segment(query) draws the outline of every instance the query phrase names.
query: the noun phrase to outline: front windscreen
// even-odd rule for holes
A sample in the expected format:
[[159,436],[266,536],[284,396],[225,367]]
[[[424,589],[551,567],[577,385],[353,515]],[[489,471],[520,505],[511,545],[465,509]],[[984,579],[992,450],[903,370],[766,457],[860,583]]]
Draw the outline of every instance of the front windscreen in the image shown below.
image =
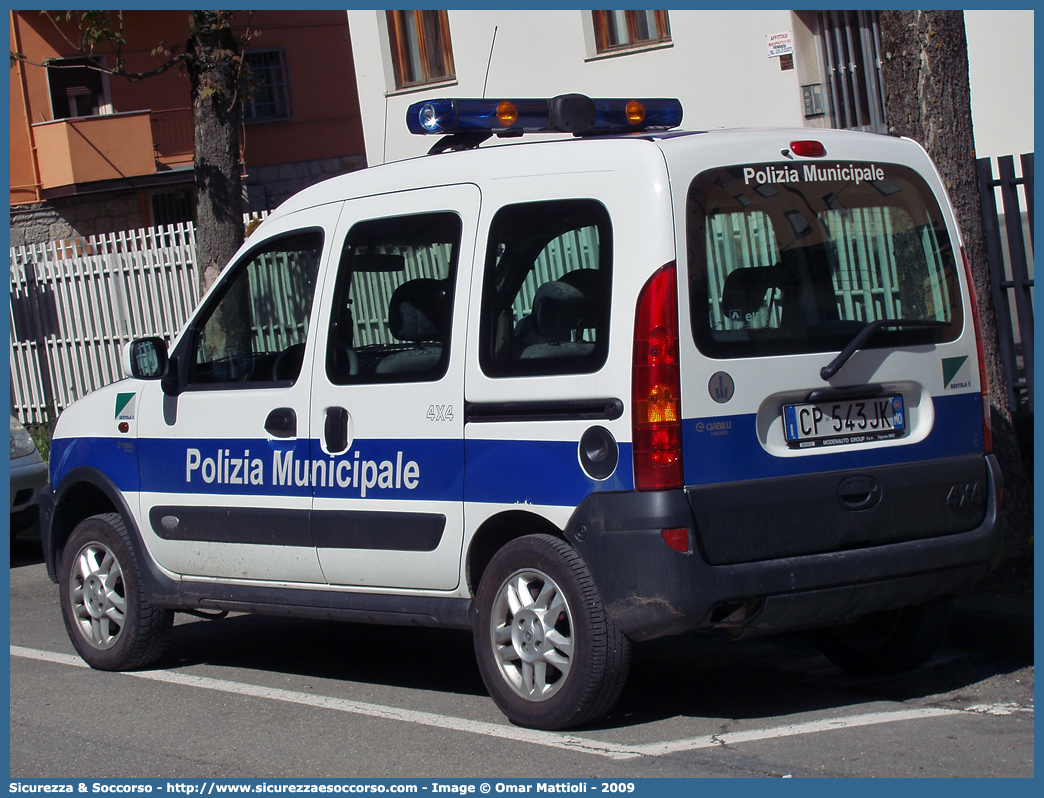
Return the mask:
[[930,327],[890,324],[867,341],[867,346],[904,346],[954,340],[962,328],[962,312],[954,253],[938,202],[922,178],[913,169],[891,164],[818,162],[737,165],[703,172],[692,181],[687,198],[687,239],[692,326],[697,345],[708,356],[723,358],[839,350],[866,325],[877,320],[908,320],[938,322]]

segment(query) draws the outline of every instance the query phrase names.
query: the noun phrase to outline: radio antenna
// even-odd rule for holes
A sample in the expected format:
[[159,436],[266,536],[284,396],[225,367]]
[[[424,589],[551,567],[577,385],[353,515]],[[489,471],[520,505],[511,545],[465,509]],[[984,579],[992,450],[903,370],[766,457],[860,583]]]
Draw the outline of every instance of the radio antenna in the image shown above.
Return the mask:
[[498,26],[495,26],[490,48],[489,57],[487,63],[487,67],[485,75],[482,94],[482,98],[485,99],[486,93],[486,89],[488,82],[488,77],[498,28]]
[[383,148],[381,163],[385,163],[387,158],[388,123],[389,111],[389,98],[387,93],[385,93],[385,102],[384,125]]

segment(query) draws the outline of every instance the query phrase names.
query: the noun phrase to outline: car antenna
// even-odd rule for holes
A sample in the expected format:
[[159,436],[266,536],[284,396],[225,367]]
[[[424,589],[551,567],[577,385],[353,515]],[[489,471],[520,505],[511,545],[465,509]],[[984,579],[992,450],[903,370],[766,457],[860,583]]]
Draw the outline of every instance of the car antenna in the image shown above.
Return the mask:
[[482,98],[485,99],[489,73],[498,27],[495,25],[488,58],[487,62],[487,66],[485,74],[482,94]]

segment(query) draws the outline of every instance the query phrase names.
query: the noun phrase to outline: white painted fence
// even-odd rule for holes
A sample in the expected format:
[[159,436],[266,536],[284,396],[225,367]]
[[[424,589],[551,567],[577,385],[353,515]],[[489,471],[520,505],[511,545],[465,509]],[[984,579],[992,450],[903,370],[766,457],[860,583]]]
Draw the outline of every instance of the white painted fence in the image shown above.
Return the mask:
[[125,341],[154,334],[171,340],[200,299],[193,225],[181,224],[11,248],[11,411],[27,424],[52,421],[60,411],[84,394],[121,378],[120,352]]

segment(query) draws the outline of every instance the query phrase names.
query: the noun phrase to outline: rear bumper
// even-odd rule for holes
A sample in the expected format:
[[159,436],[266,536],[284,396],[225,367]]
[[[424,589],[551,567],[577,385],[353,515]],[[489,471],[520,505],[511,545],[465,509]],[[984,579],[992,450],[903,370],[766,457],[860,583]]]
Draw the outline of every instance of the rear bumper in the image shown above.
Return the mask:
[[[684,491],[612,493],[593,494],[575,512],[565,533],[591,569],[608,612],[628,636],[637,641],[699,629],[726,628],[737,632],[769,632],[829,625],[854,619],[869,612],[900,607],[956,591],[985,577],[1002,557],[1002,533],[999,521],[1000,470],[993,456],[986,458],[987,485],[984,521],[970,530],[934,537],[725,565],[710,565],[699,550],[691,507]],[[662,529],[687,528],[691,545],[687,553],[677,552],[663,543]]]

